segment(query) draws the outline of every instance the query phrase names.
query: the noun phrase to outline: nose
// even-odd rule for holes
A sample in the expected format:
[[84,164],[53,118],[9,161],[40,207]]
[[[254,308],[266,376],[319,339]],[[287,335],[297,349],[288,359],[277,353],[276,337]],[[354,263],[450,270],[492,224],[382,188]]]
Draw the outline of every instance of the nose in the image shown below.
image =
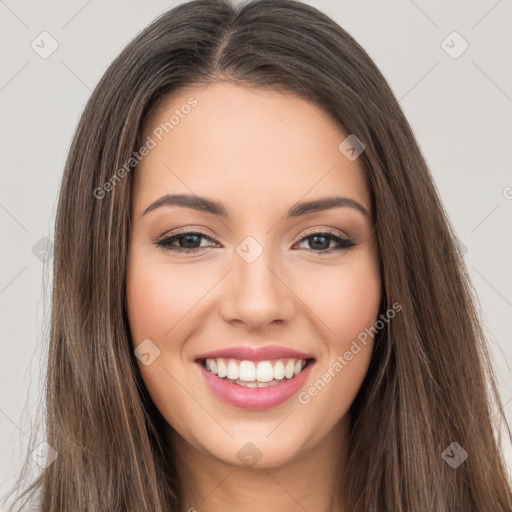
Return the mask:
[[291,319],[295,311],[294,295],[292,290],[291,283],[287,283],[286,275],[277,269],[275,260],[271,260],[270,255],[264,250],[260,256],[254,261],[249,263],[235,253],[234,258],[233,270],[229,273],[223,298],[220,313],[224,321],[232,323],[243,323],[251,330],[261,329],[271,324],[281,324]]

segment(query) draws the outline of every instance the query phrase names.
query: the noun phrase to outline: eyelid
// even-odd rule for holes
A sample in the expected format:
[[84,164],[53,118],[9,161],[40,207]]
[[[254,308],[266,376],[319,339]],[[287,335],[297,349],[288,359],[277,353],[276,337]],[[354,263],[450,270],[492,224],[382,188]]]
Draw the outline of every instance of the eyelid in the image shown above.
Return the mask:
[[207,238],[211,241],[216,241],[213,239],[219,237],[212,231],[205,227],[201,226],[190,226],[185,228],[174,231],[168,231],[163,234],[154,240],[156,243],[160,241],[165,240],[172,237],[180,235],[195,234],[201,235]]
[[[195,234],[201,235],[213,242],[220,243],[213,239],[218,236],[207,228],[199,227],[197,231],[194,226],[189,226],[191,227],[184,228],[175,232],[167,232],[156,239],[154,243],[173,237],[180,235]],[[294,245],[309,236],[321,233],[330,234],[344,239],[354,241],[349,235],[339,230],[332,228],[313,227],[315,228],[310,228],[305,232],[300,235]],[[204,233],[203,229],[210,232],[210,234]]]
[[346,240],[352,240],[352,238],[346,233],[340,230],[332,228],[328,228],[316,227],[317,228],[312,228],[306,231],[305,233],[301,234],[298,241],[300,241],[304,238],[315,234],[322,233],[327,233],[337,237],[342,238]]
[[337,245],[337,247],[333,247],[326,250],[321,250],[309,249],[308,252],[323,255],[327,255],[348,250],[359,244],[354,238],[339,230],[331,228],[323,228],[315,227],[317,228],[312,228],[300,236],[299,240],[294,245],[294,246],[301,243],[311,237],[314,236],[330,235],[331,240]]
[[[358,245],[357,241],[352,238],[342,231],[331,228],[322,228],[316,227],[310,229],[301,235],[291,248],[305,241],[312,236],[318,236],[327,235],[336,245],[336,247],[331,247],[325,250],[319,249],[307,249],[308,252],[320,255],[327,255],[348,250]],[[175,232],[167,233],[153,242],[156,246],[166,251],[181,254],[201,253],[210,252],[213,247],[211,245],[187,249],[188,248],[172,247],[171,244],[177,240],[188,235],[194,235],[211,242],[217,247],[224,247],[213,238],[200,230],[189,227]]]

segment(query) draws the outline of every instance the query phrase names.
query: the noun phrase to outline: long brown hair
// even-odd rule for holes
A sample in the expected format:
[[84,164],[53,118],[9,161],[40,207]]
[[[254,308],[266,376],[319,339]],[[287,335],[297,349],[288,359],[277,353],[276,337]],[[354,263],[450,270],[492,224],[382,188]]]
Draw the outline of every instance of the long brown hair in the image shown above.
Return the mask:
[[[164,421],[146,391],[134,358],[125,300],[126,264],[130,227],[131,193],[136,164],[125,165],[140,147],[142,127],[158,102],[184,87],[224,80],[251,87],[278,88],[314,103],[365,144],[365,150],[360,157],[371,192],[379,250],[383,290],[382,313],[397,301],[403,309],[376,337],[370,368],[351,409],[352,425],[349,456],[339,481],[347,512],[447,512],[462,511],[511,512],[512,492],[502,457],[498,429],[492,418],[506,422],[469,278],[452,229],[412,130],[381,72],[360,45],[343,29],[317,9],[293,0],[258,0],[234,6],[226,0],[193,0],[165,12],[135,38],[112,63],[93,92],[77,127],[64,171],[56,218],[51,323],[45,406],[47,441],[59,456],[22,495],[40,494],[39,510],[46,512],[77,511],[180,511],[180,484],[173,453],[164,441]],[[456,441],[469,455],[456,470],[446,463],[441,454]]]

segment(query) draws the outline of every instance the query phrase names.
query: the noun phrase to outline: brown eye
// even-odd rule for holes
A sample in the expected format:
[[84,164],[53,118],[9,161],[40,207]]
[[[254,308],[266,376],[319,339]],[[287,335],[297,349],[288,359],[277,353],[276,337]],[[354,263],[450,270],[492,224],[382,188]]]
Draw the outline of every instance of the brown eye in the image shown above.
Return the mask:
[[[313,232],[315,233],[310,233],[299,242],[307,241],[310,250],[320,253],[329,253],[333,251],[350,249],[356,245],[352,240],[338,236],[330,232]],[[338,247],[331,247],[331,242],[335,242]]]
[[207,246],[201,246],[202,239],[213,241],[212,239],[202,233],[196,232],[182,232],[162,239],[154,243],[165,250],[188,253],[192,252],[196,252]]

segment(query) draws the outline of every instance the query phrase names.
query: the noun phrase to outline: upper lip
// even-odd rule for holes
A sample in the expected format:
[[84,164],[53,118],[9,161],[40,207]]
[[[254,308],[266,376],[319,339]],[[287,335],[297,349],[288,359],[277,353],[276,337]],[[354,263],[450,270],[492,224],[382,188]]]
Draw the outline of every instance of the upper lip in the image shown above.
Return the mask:
[[238,346],[212,351],[200,355],[195,359],[233,358],[232,359],[259,361],[284,358],[307,359],[313,358],[313,356],[309,354],[285,347],[274,345],[269,345],[262,347]]

